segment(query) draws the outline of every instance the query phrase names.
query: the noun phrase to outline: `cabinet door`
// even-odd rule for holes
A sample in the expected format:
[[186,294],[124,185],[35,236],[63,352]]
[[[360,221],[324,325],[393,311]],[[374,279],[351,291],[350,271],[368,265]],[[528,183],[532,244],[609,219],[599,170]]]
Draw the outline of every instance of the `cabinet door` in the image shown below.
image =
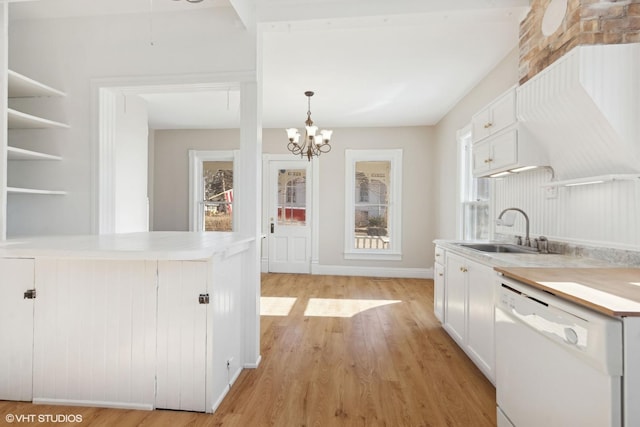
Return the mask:
[[516,122],[516,94],[515,89],[511,89],[497,99],[489,106],[490,112],[490,124],[489,129],[491,134],[495,134],[503,129]]
[[481,176],[486,174],[490,170],[491,162],[491,145],[489,141],[483,141],[472,146],[472,171],[474,176]]
[[24,292],[34,287],[34,261],[30,259],[0,259],[0,285],[0,340],[3,344],[0,353],[0,400],[27,401],[32,401],[33,326],[34,299],[24,298]]
[[467,281],[468,291],[468,313],[467,336],[467,347],[476,363],[490,379],[494,382],[494,285],[496,274],[491,268],[474,262],[467,261],[468,270]]
[[457,341],[459,345],[464,346],[465,342],[466,318],[466,279],[467,273],[466,260],[456,255],[447,253],[445,274],[446,278],[445,305],[445,327],[452,337]]
[[517,131],[513,129],[491,138],[491,156],[490,169],[493,171],[504,170],[514,166],[518,163],[517,136]]
[[199,298],[200,294],[207,294],[207,271],[209,264],[203,261],[166,261],[158,263],[158,283],[157,378],[156,408],[206,412],[206,384],[207,304],[200,304]]
[[473,116],[471,125],[472,127],[472,142],[477,142],[490,135],[490,112],[489,108],[485,108]]
[[444,322],[444,313],[445,291],[445,276],[444,267],[442,264],[436,263],[434,266],[434,313],[437,318],[442,322]]

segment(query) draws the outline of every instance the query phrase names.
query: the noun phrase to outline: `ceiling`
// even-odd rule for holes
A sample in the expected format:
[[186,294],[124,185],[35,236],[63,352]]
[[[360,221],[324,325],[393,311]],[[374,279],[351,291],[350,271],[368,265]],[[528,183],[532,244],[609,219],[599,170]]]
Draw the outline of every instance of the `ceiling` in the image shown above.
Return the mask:
[[[257,0],[256,18],[262,42],[263,128],[301,127],[306,117],[307,101],[304,92],[312,89],[316,93],[311,101],[312,118],[320,128],[434,125],[517,45],[520,21],[528,9],[528,1],[521,0],[369,0]],[[239,93],[232,91],[177,91],[143,95],[149,106],[150,127],[158,129],[185,128],[233,128],[239,125]],[[205,0],[200,3],[190,3],[185,0],[38,0],[11,4],[11,19],[75,17],[111,14],[162,12],[193,10],[198,13],[216,13],[216,9],[252,0]]]

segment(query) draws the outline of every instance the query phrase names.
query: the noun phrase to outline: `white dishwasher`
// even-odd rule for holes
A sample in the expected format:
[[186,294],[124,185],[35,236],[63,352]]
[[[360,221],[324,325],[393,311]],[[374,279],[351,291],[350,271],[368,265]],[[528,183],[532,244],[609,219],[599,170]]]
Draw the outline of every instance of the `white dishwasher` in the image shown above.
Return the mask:
[[519,282],[501,276],[496,295],[496,387],[498,427],[565,427],[569,426],[592,427],[622,426],[622,322],[618,319],[605,316]]

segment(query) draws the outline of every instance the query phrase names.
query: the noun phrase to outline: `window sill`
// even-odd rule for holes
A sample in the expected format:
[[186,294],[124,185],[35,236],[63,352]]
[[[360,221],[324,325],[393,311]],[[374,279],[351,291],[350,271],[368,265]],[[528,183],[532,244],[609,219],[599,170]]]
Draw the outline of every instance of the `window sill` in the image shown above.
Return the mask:
[[393,261],[402,261],[402,253],[398,252],[392,252],[386,251],[384,252],[344,252],[344,260],[370,260]]

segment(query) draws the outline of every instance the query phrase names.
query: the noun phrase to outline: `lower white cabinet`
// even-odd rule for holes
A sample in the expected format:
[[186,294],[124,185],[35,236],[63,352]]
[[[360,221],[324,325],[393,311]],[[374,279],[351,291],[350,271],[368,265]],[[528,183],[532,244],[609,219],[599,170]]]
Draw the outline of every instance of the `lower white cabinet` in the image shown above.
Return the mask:
[[494,285],[496,274],[492,268],[447,251],[445,261],[445,319],[444,328],[479,368],[491,381],[495,383],[494,328]]
[[436,317],[440,322],[444,322],[445,282],[444,259],[446,251],[442,248],[436,247],[435,253],[434,272],[434,313]]
[[117,260],[58,258],[46,257],[31,259],[0,258],[0,341],[7,344],[0,353],[0,400],[19,400],[37,403],[144,409],[156,408],[208,412],[215,410],[243,368],[242,252],[197,260]]
[[32,375],[34,308],[34,299],[24,294],[34,288],[34,259],[0,259],[0,342],[2,342],[2,349],[0,353],[0,400],[32,401]]

